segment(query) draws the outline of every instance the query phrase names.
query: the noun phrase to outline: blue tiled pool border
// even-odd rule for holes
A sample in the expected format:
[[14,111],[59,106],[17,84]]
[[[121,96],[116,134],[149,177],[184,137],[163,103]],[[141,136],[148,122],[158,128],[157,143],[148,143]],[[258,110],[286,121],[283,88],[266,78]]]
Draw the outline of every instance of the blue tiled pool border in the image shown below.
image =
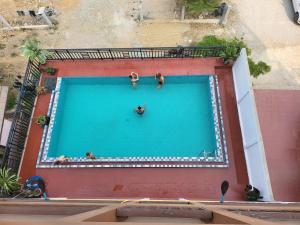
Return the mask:
[[37,162],[37,168],[81,168],[88,167],[86,168],[97,167],[207,167],[211,168],[216,167],[228,167],[229,165],[225,133],[223,122],[222,109],[217,75],[210,75],[209,80],[213,113],[215,131],[217,148],[215,157],[137,157],[98,157],[97,159],[93,160],[82,157],[73,157],[69,158],[68,164],[60,165],[52,165],[56,158],[48,157],[48,151],[53,128],[60,92],[62,78],[57,78],[57,82],[55,90],[52,92],[48,111],[47,115],[50,116],[50,121],[49,126],[45,126],[44,128],[40,150]]

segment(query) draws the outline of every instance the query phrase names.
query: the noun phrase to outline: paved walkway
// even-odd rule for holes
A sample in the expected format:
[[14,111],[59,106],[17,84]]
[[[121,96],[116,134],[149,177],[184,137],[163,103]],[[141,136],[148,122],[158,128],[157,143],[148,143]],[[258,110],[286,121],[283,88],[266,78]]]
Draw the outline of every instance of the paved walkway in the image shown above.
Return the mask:
[[275,200],[282,201],[300,201],[300,106],[300,91],[284,90],[255,90],[255,95],[259,118],[263,138],[271,182],[272,187]]

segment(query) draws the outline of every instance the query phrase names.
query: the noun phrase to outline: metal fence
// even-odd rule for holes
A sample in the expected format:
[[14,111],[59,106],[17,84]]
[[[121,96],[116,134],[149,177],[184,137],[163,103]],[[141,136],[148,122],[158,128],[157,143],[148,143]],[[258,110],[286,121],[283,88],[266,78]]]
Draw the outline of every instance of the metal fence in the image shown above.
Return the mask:
[[39,82],[40,75],[39,68],[39,63],[35,61],[36,62],[30,62],[28,63],[25,75],[22,86],[21,86],[16,108],[14,115],[10,132],[8,139],[7,144],[2,162],[3,162],[3,166],[10,168],[14,171],[17,172],[20,164],[23,151],[31,118],[32,112],[34,105],[36,94],[35,89]]
[[224,48],[224,46],[211,46],[207,47],[175,47],[147,48],[125,48],[103,49],[48,49],[51,53],[47,60],[86,60],[84,59],[90,60],[101,59],[99,60],[110,59],[114,60],[117,59],[138,59],[161,58],[184,58],[215,57],[219,57],[220,53]]
[[[113,60],[120,59],[138,59],[171,58],[192,58],[213,57],[217,57],[224,48],[224,46],[211,46],[207,47],[183,47],[143,48],[129,48],[107,49],[47,49],[51,53],[46,60],[102,60],[109,59]],[[10,168],[17,172],[19,168],[25,144],[30,123],[36,95],[35,89],[39,82],[40,78],[39,63],[35,61],[28,63],[22,87],[21,87],[19,96],[7,144],[1,166],[5,166]]]

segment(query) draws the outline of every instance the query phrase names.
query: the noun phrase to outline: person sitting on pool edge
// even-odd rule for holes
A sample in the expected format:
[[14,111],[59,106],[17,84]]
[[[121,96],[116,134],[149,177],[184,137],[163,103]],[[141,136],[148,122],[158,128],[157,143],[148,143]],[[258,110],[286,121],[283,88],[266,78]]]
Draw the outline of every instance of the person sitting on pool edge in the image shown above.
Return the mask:
[[158,84],[157,88],[161,88],[163,86],[164,82],[164,76],[160,73],[159,72],[155,75],[155,79],[158,80]]
[[140,115],[143,115],[145,111],[145,108],[140,106],[138,106],[135,110],[136,113]]
[[96,159],[95,155],[91,152],[87,152],[86,154],[86,158],[89,159],[94,159],[92,160]]
[[66,163],[64,162],[68,162],[68,158],[66,156],[62,155],[56,159],[53,163],[53,165],[60,165]]
[[133,72],[132,71],[130,76],[129,76],[131,83],[133,87],[136,87],[138,80],[139,82],[139,77],[138,73]]

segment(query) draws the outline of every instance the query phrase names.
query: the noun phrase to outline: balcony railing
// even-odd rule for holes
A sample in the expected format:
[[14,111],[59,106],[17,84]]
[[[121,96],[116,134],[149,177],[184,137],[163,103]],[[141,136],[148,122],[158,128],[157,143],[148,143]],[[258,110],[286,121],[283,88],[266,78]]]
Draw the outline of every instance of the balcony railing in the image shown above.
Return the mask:
[[47,58],[50,60],[90,60],[101,59],[99,60],[110,59],[114,60],[117,59],[138,59],[161,58],[185,58],[214,57],[218,57],[220,53],[224,48],[224,46],[210,46],[208,47],[171,47],[149,48],[117,48],[109,49],[111,48],[103,49],[49,49],[51,55]]

